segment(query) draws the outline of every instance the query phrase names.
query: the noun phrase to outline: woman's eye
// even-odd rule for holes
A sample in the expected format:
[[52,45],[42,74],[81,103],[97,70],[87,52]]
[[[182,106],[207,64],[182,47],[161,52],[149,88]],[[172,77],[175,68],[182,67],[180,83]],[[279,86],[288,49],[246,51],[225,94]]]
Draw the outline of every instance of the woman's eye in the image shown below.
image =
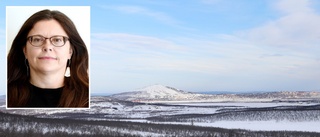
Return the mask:
[[62,38],[53,38],[53,42],[57,43],[58,41],[58,43],[63,41]]
[[42,42],[42,39],[40,38],[34,38],[33,37],[32,42]]

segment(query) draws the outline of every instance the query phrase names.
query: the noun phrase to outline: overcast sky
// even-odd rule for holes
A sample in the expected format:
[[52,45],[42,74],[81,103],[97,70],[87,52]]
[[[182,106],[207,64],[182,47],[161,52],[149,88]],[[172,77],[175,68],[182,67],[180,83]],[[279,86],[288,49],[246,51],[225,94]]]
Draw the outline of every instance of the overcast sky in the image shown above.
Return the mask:
[[[0,82],[6,86],[6,29],[5,18],[6,6],[35,6],[39,5],[58,6],[90,6],[91,12],[90,73],[90,79],[91,93],[105,93],[109,94],[128,91],[155,84],[161,84],[189,91],[273,91],[320,90],[320,1],[314,0],[158,0],[102,1],[104,0],[88,1],[71,0],[65,1],[42,1],[32,0],[17,2],[0,0],[0,56]],[[6,89],[3,85],[0,89],[0,94],[6,94]]]

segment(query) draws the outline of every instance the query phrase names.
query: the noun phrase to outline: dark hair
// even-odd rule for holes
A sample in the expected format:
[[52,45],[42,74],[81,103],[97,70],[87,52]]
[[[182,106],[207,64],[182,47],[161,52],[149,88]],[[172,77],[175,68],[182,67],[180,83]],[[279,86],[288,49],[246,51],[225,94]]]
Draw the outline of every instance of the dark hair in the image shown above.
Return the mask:
[[17,35],[13,41],[11,48],[8,55],[7,76],[8,77],[7,82],[7,99],[8,107],[21,107],[25,106],[29,98],[29,90],[28,86],[29,82],[28,70],[27,69],[25,57],[22,49],[26,46],[27,36],[29,32],[34,26],[37,22],[44,20],[54,20],[58,21],[68,36],[73,53],[71,58],[70,71],[71,76],[69,78],[65,77],[64,83],[64,87],[62,93],[59,103],[58,107],[88,107],[89,103],[89,88],[88,65],[88,52],[85,44],[81,38],[75,26],[71,20],[64,14],[58,11],[43,10],[34,14],[26,20]]

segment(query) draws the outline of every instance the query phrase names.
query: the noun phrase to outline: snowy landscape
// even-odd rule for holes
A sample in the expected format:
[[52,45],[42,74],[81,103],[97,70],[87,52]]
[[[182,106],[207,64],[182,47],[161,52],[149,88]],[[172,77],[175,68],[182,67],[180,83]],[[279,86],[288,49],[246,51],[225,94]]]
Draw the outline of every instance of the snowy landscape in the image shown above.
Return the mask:
[[[35,133],[45,135],[88,135],[111,136],[228,136],[232,135],[241,136],[320,136],[320,104],[320,92],[314,91],[297,91],[291,92],[287,91],[255,93],[223,94],[203,94],[185,91],[162,85],[154,85],[124,93],[107,96],[95,96],[91,97],[91,109],[6,109],[5,104],[5,98],[1,96],[0,112],[2,116],[1,128],[0,133],[9,133],[15,130],[19,133]],[[57,121],[58,127],[51,128],[50,122],[53,118]],[[30,129],[28,126],[21,127],[21,121],[24,121],[23,125],[30,125]],[[169,130],[170,125],[176,127],[176,131],[172,126]],[[12,123],[12,119],[17,121]],[[33,132],[31,129],[38,130]],[[64,123],[68,120],[68,124]]]

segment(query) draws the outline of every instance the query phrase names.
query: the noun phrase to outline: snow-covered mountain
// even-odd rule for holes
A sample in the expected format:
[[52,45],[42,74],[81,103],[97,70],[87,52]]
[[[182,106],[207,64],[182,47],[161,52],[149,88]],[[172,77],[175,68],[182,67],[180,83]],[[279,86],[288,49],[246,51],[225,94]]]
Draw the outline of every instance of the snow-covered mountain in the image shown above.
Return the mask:
[[112,97],[121,100],[140,102],[147,102],[151,101],[155,102],[170,101],[179,101],[202,102],[235,102],[239,101],[242,102],[263,101],[288,100],[304,99],[308,100],[313,99],[320,100],[320,92],[316,92],[294,91],[268,92],[259,93],[229,94],[202,94],[198,93],[188,92],[167,86],[159,85],[154,85],[135,90],[128,92],[113,95],[109,97]]
[[157,84],[158,85],[154,85],[131,91],[132,92],[128,92],[117,94],[112,95],[111,97],[116,98],[121,100],[134,101],[142,101],[161,100],[169,101],[178,100],[186,100],[192,98],[193,98],[196,96],[203,96],[203,94],[199,94],[188,92],[171,87]]

